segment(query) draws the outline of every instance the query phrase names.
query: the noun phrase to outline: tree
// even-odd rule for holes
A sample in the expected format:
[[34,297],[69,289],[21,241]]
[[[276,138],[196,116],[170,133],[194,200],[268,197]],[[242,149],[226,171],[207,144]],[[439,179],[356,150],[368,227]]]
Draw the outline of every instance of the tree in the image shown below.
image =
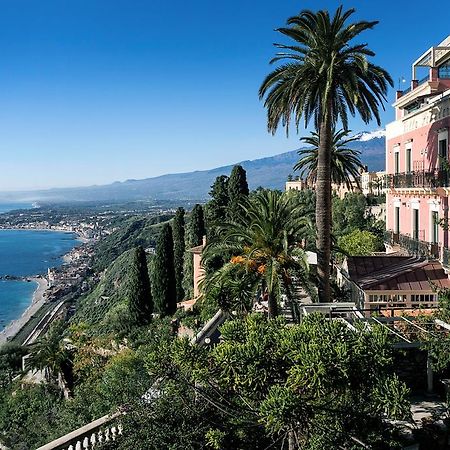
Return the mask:
[[[201,405],[205,400],[216,409],[216,420],[212,421],[209,438],[219,449],[244,448],[248,449],[267,448],[286,449],[289,435],[291,439],[289,449],[310,449],[353,448],[358,440],[370,444],[373,449],[392,449],[388,442],[390,426],[386,419],[406,419],[410,417],[407,387],[392,372],[393,359],[387,331],[381,327],[374,326],[370,332],[357,324],[354,331],[342,323],[314,314],[305,317],[301,324],[287,327],[281,319],[267,321],[261,314],[252,314],[241,320],[228,321],[221,328],[221,342],[210,349],[192,347],[187,341],[177,340],[148,354],[146,364],[153,376],[172,380],[175,386],[180,380],[186,387],[183,393],[193,392]],[[176,403],[180,394],[174,394]],[[199,429],[193,424],[193,432]]]
[[148,324],[151,320],[154,307],[151,289],[146,256],[144,249],[140,246],[135,248],[130,269],[130,273],[127,281],[128,285],[128,310],[131,322],[133,324],[138,326]]
[[154,300],[156,308],[161,316],[170,315],[175,312],[177,307],[176,294],[176,287],[173,244],[172,229],[167,222],[162,228],[157,242],[156,253],[153,260],[152,277],[152,283]]
[[181,301],[184,299],[183,278],[183,266],[185,250],[185,209],[181,207],[177,209],[172,225],[174,245],[174,263],[176,282],[177,301]]
[[[233,255],[230,262],[225,265],[216,276],[212,276],[209,282],[215,286],[220,285],[233,274],[248,281],[248,277],[242,276],[246,274],[233,269],[233,265],[238,265],[247,271],[258,275],[256,279],[262,291],[267,291],[269,315],[272,319],[278,312],[277,304],[283,289],[289,294],[292,287],[292,279],[288,272],[292,270],[297,271],[299,276],[307,272],[307,265],[302,251],[299,247],[308,227],[308,223],[304,218],[304,211],[295,192],[284,192],[264,190],[254,194],[250,198],[242,197],[239,205],[239,211],[235,218],[222,225],[215,240],[209,243],[204,252],[204,260],[206,261],[219,255],[230,253]],[[236,277],[231,276],[231,281],[236,281]]]
[[338,241],[338,246],[340,250],[347,254],[351,256],[359,256],[370,255],[379,250],[380,244],[378,236],[366,230],[361,231],[358,228],[350,233],[339,238]]
[[[331,156],[330,160],[331,168],[331,181],[338,185],[345,184],[349,190],[353,190],[353,182],[360,188],[360,170],[365,167],[359,159],[360,152],[356,150],[349,148],[348,144],[356,140],[358,137],[348,137],[351,131],[342,130],[334,131],[331,146]],[[317,170],[319,145],[319,136],[317,132],[312,132],[311,136],[300,139],[311,146],[308,148],[299,150],[298,153],[300,157],[299,161],[295,164],[294,169],[299,171],[302,178],[304,174],[311,185],[315,185],[317,178]]]
[[[186,251],[194,247],[201,245],[206,232],[204,218],[204,214],[202,206],[196,203],[191,213],[189,222],[187,226],[185,239],[186,245]],[[185,252],[184,261],[184,283],[183,287],[187,298],[192,298],[193,294],[193,256],[190,252]]]
[[336,196],[333,199],[333,209],[334,213],[333,220],[333,230],[337,238],[350,233],[356,229],[364,230],[368,230],[371,223],[370,217],[367,213],[367,199],[362,193],[347,193],[343,199]]
[[211,200],[206,204],[205,211],[205,215],[208,231],[215,225],[219,224],[225,220],[228,206],[230,200],[228,188],[229,184],[229,177],[222,175],[217,177],[211,188],[209,193]]
[[[207,235],[207,239],[212,241],[217,233],[217,228],[226,221],[228,208],[230,201],[228,189],[229,177],[222,175],[217,177],[211,188],[209,195],[211,196],[211,200],[205,205],[205,218]],[[204,266],[207,276],[222,267],[229,255],[219,255],[213,261],[212,259]]]
[[247,181],[246,176],[246,172],[241,165],[235,165],[232,170],[230,176],[228,184],[229,205],[228,208],[227,215],[229,219],[234,220],[235,215],[239,213],[239,208],[238,204],[243,196],[248,196],[249,190]]
[[71,362],[71,356],[62,339],[62,335],[65,328],[64,320],[59,320],[52,323],[51,327],[44,336],[30,347],[30,355],[27,361],[27,367],[33,369],[43,371],[47,381],[55,380],[59,374],[67,375],[70,370]]
[[288,134],[291,119],[293,119],[298,131],[300,122],[303,118],[306,127],[312,118],[319,137],[316,190],[316,215],[319,291],[320,302],[329,302],[331,294],[330,286],[331,226],[332,215],[331,204],[331,170],[332,130],[340,119],[344,129],[348,130],[348,114],[354,115],[358,113],[366,124],[373,118],[380,124],[379,110],[386,98],[388,84],[393,85],[392,79],[386,71],[370,62],[367,57],[375,55],[366,44],[354,44],[352,40],[366,30],[373,28],[378,22],[361,21],[348,24],[348,20],[355,10],[351,9],[344,11],[341,5],[331,19],[328,11],[322,10],[315,12],[304,10],[297,15],[288,19],[286,27],[277,30],[292,40],[292,45],[275,44],[281,51],[272,59],[271,63],[280,62],[283,63],[267,76],[260,87],[259,95],[267,109],[268,131],[275,133],[280,123],[285,127]]

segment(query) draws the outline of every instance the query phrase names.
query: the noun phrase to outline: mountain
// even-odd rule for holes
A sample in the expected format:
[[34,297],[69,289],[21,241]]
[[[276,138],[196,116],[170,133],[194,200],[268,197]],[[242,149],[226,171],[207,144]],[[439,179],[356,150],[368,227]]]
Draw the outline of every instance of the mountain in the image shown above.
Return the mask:
[[[197,200],[206,199],[211,185],[217,176],[224,174],[229,175],[234,165],[230,165],[207,170],[165,175],[139,180],[129,180],[122,182],[115,182],[108,185],[73,188],[60,188],[37,191],[0,193],[0,201],[123,201],[152,199],[165,200],[174,199]],[[297,150],[273,156],[249,161],[238,162],[246,169],[250,188],[254,189],[260,186],[275,189],[283,189],[288,174],[294,174],[292,168],[298,159]],[[351,147],[360,151],[362,161],[372,171],[384,170],[385,162],[385,143],[384,130],[369,133],[365,132],[358,135],[359,140],[352,143]]]

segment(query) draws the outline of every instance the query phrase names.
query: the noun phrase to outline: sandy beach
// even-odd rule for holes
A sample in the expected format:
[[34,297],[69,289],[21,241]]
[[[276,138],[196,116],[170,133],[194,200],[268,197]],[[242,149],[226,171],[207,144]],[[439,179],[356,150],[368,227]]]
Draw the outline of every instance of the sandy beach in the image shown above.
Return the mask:
[[30,277],[29,279],[37,283],[38,284],[33,296],[32,302],[29,306],[23,313],[21,317],[15,320],[11,321],[8,325],[4,330],[0,332],[0,345],[3,345],[10,338],[14,337],[26,323],[30,320],[31,316],[35,314],[42,306],[45,302],[44,293],[47,289],[47,281],[45,278],[37,277]]

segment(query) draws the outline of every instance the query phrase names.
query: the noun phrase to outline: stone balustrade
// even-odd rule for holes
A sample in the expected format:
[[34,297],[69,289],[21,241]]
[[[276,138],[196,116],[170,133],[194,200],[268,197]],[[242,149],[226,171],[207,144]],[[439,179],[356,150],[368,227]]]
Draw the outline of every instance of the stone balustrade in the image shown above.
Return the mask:
[[102,443],[114,441],[122,434],[122,427],[118,418],[123,412],[118,412],[114,414],[104,416],[88,424],[36,449],[39,450],[87,450],[95,448]]

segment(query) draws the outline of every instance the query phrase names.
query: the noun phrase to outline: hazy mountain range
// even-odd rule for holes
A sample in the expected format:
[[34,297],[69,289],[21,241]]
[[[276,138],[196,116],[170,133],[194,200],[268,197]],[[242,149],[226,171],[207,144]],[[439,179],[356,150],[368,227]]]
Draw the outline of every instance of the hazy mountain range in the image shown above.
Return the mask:
[[[223,174],[229,175],[234,164],[207,170],[184,173],[170,174],[139,180],[128,180],[105,185],[74,188],[59,188],[37,191],[0,193],[0,201],[120,201],[154,199],[163,200],[170,199],[201,200],[207,198],[210,187],[216,177]],[[296,150],[250,161],[249,160],[237,162],[247,170],[247,177],[251,190],[260,186],[268,188],[283,189],[288,174],[294,174],[292,168],[299,158]],[[370,171],[384,170],[385,162],[385,140],[383,130],[370,133],[360,133],[358,141],[353,142],[351,147],[361,151],[361,161],[368,166]]]

